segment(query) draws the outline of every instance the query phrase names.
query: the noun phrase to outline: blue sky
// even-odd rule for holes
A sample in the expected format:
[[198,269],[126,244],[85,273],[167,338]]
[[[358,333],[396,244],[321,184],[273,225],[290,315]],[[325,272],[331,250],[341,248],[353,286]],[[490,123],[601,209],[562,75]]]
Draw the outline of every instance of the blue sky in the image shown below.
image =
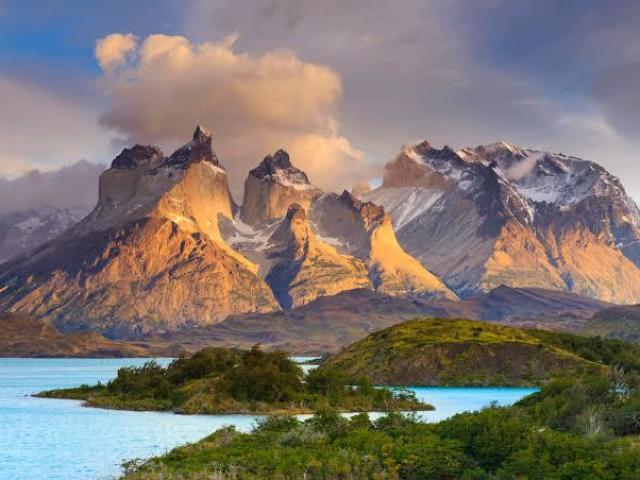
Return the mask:
[[[399,3],[379,0],[315,1],[308,0],[108,2],[74,1],[0,1],[0,139],[0,173],[14,175],[31,168],[52,168],[84,158],[107,163],[123,144],[133,141],[155,142],[167,148],[179,143],[177,132],[188,134],[192,123],[205,117],[222,136],[218,148],[239,173],[260,159],[256,157],[295,135],[294,150],[308,152],[311,137],[322,137],[322,151],[357,160],[361,168],[343,181],[359,175],[371,175],[404,144],[426,138],[436,145],[450,144],[456,147],[486,143],[501,139],[520,145],[569,153],[598,161],[620,176],[633,197],[640,198],[640,40],[640,1],[606,1],[408,0]],[[206,113],[195,107],[191,116],[178,109],[182,98],[146,97],[151,85],[140,78],[144,42],[153,34],[184,37],[194,53],[204,44],[226,45],[236,60],[249,55],[245,68],[257,68],[271,55],[286,52],[302,64],[326,67],[331,74],[323,78],[332,85],[316,86],[307,117],[299,117],[294,104],[282,109],[296,118],[288,123],[280,118],[274,131],[274,117],[246,109],[232,115],[238,127],[234,130],[225,119],[234,104],[210,102]],[[95,55],[96,42],[114,33],[131,34],[136,42],[134,63],[121,67],[139,83],[126,93],[134,96],[147,116],[136,116],[126,108],[132,97],[122,97],[124,73],[101,70]],[[190,75],[199,76],[216,79],[219,65],[204,55],[194,54]],[[230,84],[199,82],[192,93],[206,99]],[[336,179],[357,163],[347,162],[342,170],[328,161],[323,170],[335,170]],[[254,151],[240,146],[245,126],[246,134],[256,138]],[[166,84],[186,96],[184,81],[173,77]],[[323,164],[310,160],[309,168],[322,176]],[[158,102],[172,102],[162,106],[163,117],[152,118]],[[231,85],[238,72],[224,71]],[[339,92],[333,88],[334,76],[339,83]],[[270,76],[281,75],[278,67]]]

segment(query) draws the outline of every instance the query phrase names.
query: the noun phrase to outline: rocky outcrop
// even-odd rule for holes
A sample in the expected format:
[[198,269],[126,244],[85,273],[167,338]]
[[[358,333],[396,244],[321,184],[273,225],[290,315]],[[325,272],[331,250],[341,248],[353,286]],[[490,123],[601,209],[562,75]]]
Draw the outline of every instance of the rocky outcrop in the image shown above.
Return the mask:
[[321,193],[319,189],[313,186],[309,181],[306,174],[291,164],[288,153],[283,150],[279,150],[272,155],[266,156],[258,167],[250,171],[245,183],[243,204],[241,211],[241,217],[244,222],[251,225],[257,225],[274,219],[283,217],[292,203],[300,204],[304,209],[308,209],[313,198]]
[[382,187],[365,194],[364,198],[384,206],[391,215],[399,242],[409,253],[461,295],[472,296],[504,284],[514,287],[534,287],[565,290],[613,302],[626,303],[640,301],[640,277],[635,246],[640,238],[640,217],[637,206],[626,194],[619,180],[595,163],[563,155],[522,149],[503,142],[455,151],[448,147],[437,149],[427,142],[411,147],[405,147],[397,157],[386,166]]
[[[318,296],[332,294],[348,289],[363,287],[394,295],[438,296],[455,299],[456,295],[401,248],[396,241],[391,220],[382,208],[370,202],[361,202],[345,191],[342,195],[323,194],[311,184],[305,173],[292,166],[286,152],[280,151],[268,157],[251,172],[247,180],[241,218],[243,222],[226,222],[222,235],[233,247],[257,264],[283,307],[288,308],[305,303]],[[305,217],[308,210],[309,220]]]
[[6,264],[0,273],[0,308],[53,322],[61,330],[95,329],[115,339],[163,329],[174,329],[189,325],[203,325],[221,321],[232,313],[268,311],[278,308],[270,289],[257,273],[258,267],[232,249],[222,240],[218,226],[220,218],[232,218],[234,209],[228,187],[226,174],[211,148],[211,136],[199,127],[190,142],[166,159],[156,147],[136,147],[122,152],[101,178],[98,204],[90,214],[60,237],[46,244],[29,257]]
[[376,290],[391,295],[407,295],[438,296],[455,299],[456,295],[438,278],[426,269],[414,258],[405,252],[398,243],[393,229],[391,217],[385,213],[384,208],[369,202],[359,201],[345,190],[340,196],[333,194],[326,194],[318,198],[313,204],[311,211],[311,219],[322,236],[332,239],[337,248],[363,261],[367,266],[371,282]]
[[318,239],[311,229],[307,220],[305,211],[300,204],[291,204],[286,215],[270,238],[267,253],[271,266],[265,278],[283,308],[290,308],[305,304],[322,295],[332,295],[345,290],[371,287],[366,267],[363,262],[355,258],[338,253],[335,248]]

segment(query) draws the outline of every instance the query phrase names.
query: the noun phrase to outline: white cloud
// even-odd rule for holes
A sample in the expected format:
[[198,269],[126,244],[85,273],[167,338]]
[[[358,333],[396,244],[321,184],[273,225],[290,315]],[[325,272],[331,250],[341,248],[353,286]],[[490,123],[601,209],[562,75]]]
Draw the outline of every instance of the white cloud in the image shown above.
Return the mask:
[[101,68],[106,71],[123,64],[129,59],[136,47],[137,41],[136,37],[130,33],[125,35],[116,33],[107,36],[101,39],[96,43],[96,57]]
[[[230,174],[232,183],[238,191],[249,169],[253,167],[267,154],[281,147],[291,150],[292,163],[306,170],[312,180],[324,188],[340,188],[352,181],[346,173],[365,170],[362,154],[338,131],[336,115],[343,88],[338,74],[329,67],[300,60],[293,52],[286,50],[269,51],[256,56],[233,51],[238,34],[231,34],[222,41],[197,44],[182,36],[151,35],[126,53],[132,61],[118,64],[119,68],[115,70],[107,66],[102,80],[109,103],[106,114],[102,118],[102,123],[126,136],[129,141],[175,145],[185,141],[196,123],[202,123],[213,129],[215,146]],[[113,34],[98,42],[99,47]]]

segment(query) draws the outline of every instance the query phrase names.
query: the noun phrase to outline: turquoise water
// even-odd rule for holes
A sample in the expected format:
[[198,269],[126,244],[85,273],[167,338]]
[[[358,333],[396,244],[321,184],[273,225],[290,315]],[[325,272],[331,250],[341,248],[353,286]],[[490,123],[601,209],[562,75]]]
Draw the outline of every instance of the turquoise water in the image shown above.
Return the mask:
[[[145,359],[0,359],[0,480],[99,480],[116,478],[121,470],[120,465],[123,460],[148,457],[161,454],[181,444],[197,441],[223,425],[234,425],[242,431],[250,430],[258,417],[244,415],[208,415],[188,416],[166,413],[113,411],[81,407],[78,401],[32,398],[30,394],[49,389],[104,382],[114,377],[118,367],[143,364]],[[418,397],[436,406],[436,411],[423,413],[426,421],[437,421],[459,412],[479,409],[494,401],[506,406],[533,391],[533,389],[509,388],[415,388]],[[159,363],[166,364],[171,359],[159,359]]]

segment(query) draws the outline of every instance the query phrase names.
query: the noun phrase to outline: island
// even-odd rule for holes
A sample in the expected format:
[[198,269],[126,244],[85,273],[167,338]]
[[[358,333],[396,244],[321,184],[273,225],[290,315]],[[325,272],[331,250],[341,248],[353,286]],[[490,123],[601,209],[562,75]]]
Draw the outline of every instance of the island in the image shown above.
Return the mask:
[[[583,372],[599,372],[606,368],[602,362],[608,359],[597,355],[605,350],[605,342],[571,334],[511,327],[497,324],[461,319],[426,318],[409,321],[375,332],[328,358],[321,367],[321,371],[330,371],[350,379],[366,377],[376,384],[402,386],[540,386],[561,374],[577,375]],[[607,342],[608,349],[617,347],[617,342]]]
[[139,367],[120,368],[117,377],[105,384],[39,392],[38,397],[82,400],[86,406],[113,409],[171,411],[183,414],[241,413],[246,414],[300,414],[328,410],[345,412],[382,411],[408,411],[431,410],[432,406],[418,401],[413,393],[407,390],[375,387],[366,376],[349,383],[341,373],[324,370],[312,370],[305,375],[300,367],[290,360],[288,354],[282,351],[266,352],[256,345],[248,351],[212,347],[203,349],[192,356],[182,356],[166,367],[162,367],[152,360]]
[[[531,376],[520,379],[519,383],[540,383],[542,389],[509,407],[490,405],[478,412],[459,414],[436,424],[423,423],[418,416],[391,412],[380,418],[371,418],[365,413],[346,418],[333,411],[323,410],[306,420],[280,415],[266,417],[251,433],[240,432],[231,427],[219,430],[198,442],[178,448],[162,456],[144,461],[130,461],[125,466],[124,480],[199,479],[352,479],[526,479],[637,479],[640,468],[640,347],[623,342],[538,331],[524,331],[477,322],[424,319],[410,322],[375,333],[325,361],[315,373],[318,377],[341,378],[368,374],[370,379],[415,380],[433,381],[435,364],[441,366],[442,377],[453,381],[456,361],[451,352],[458,352],[461,356],[458,380],[474,384],[494,379],[518,380],[518,368],[501,366],[496,359],[505,359],[503,348],[524,363],[521,372]],[[470,349],[479,375],[474,376],[464,359],[464,349]],[[439,355],[427,355],[420,378],[419,359],[434,349]],[[407,360],[405,375],[393,362],[400,358]],[[539,362],[553,367],[549,373],[534,368]]]

